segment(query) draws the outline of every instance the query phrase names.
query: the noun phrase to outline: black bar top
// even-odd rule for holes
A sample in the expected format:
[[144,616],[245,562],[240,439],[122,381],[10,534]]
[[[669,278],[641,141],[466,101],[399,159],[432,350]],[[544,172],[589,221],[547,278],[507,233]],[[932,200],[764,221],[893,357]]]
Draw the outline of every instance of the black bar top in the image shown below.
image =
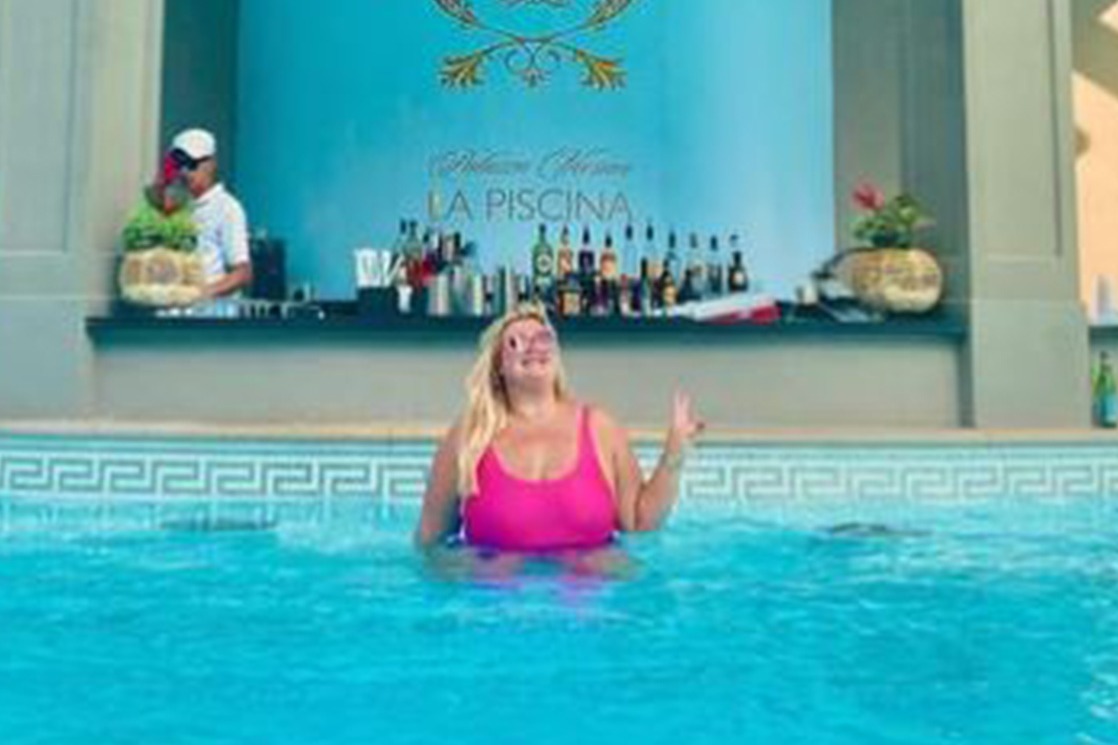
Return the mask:
[[[288,317],[159,317],[144,311],[119,312],[86,318],[86,331],[94,341],[121,339],[142,332],[146,339],[156,333],[171,338],[183,334],[213,336],[254,334],[283,335],[294,338],[311,336],[380,339],[474,339],[491,322],[492,318],[408,316],[361,317],[350,311],[344,303],[323,303],[320,313],[308,308]],[[740,339],[817,338],[919,338],[961,341],[968,335],[964,320],[941,314],[914,317],[902,316],[873,321],[839,322],[814,311],[807,314],[783,306],[781,320],[774,323],[702,323],[683,318],[620,318],[555,318],[556,327],[563,339],[601,339],[616,343],[634,340],[719,342]]]

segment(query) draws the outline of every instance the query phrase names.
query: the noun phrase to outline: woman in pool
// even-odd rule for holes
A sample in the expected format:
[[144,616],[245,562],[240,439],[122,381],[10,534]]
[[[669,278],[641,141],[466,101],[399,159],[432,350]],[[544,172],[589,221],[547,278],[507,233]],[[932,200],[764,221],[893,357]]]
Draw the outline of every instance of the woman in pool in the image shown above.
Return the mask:
[[416,536],[417,545],[427,550],[461,534],[468,544],[496,550],[535,553],[600,547],[609,543],[617,531],[651,531],[663,524],[678,495],[679,475],[688,447],[704,426],[694,415],[689,398],[676,392],[663,454],[651,477],[645,481],[624,429],[602,410],[576,400],[569,392],[560,361],[557,336],[541,306],[525,304],[492,324],[481,337],[481,353],[467,380],[468,401],[464,413],[447,434],[434,457]]

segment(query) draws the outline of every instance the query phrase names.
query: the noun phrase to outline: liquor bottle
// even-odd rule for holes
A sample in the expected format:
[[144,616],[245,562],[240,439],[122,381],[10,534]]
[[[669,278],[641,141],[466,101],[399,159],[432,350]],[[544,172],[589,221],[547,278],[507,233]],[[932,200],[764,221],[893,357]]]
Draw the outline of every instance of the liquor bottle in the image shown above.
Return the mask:
[[404,245],[405,269],[408,282],[413,288],[422,287],[423,280],[424,246],[418,234],[418,221],[413,220],[408,223],[408,230]]
[[591,245],[591,233],[589,227],[585,227],[582,236],[582,244],[578,254],[578,272],[581,281],[586,282],[590,279],[594,271],[595,261],[595,254]]
[[743,252],[741,248],[739,235],[735,233],[730,236],[729,245],[732,259],[732,263],[729,270],[727,284],[730,292],[744,292],[749,289],[750,281],[747,267],[743,259]]
[[678,289],[669,263],[665,262],[664,270],[661,276],[658,289],[659,300],[658,305],[666,310],[676,306],[678,297]]
[[576,274],[571,271],[559,286],[559,293],[557,306],[559,315],[565,318],[576,317],[582,313],[582,287]]
[[625,317],[631,317],[635,315],[634,302],[634,292],[635,284],[632,278],[628,275],[622,274],[618,285],[615,314]]
[[687,276],[690,286],[689,294],[693,300],[701,299],[706,293],[706,264],[698,234],[691,233],[689,239],[689,247],[687,261]]
[[749,285],[748,273],[744,264],[741,251],[734,251],[732,255],[732,262],[729,268],[728,277],[728,288],[729,292],[747,292]]
[[454,231],[451,235],[449,247],[448,263],[452,265],[460,265],[462,261],[462,253],[464,246],[463,234],[459,231]]
[[709,294],[714,297],[722,296],[725,292],[725,269],[722,260],[717,236],[711,235],[706,269]]
[[547,225],[540,223],[538,230],[538,239],[532,250],[532,294],[534,298],[548,304],[552,301],[554,290],[554,280],[555,258],[552,246],[547,239]]
[[440,272],[444,269],[451,266],[455,263],[456,251],[454,244],[455,238],[454,234],[441,232],[437,234],[436,264],[436,271]]
[[422,240],[423,251],[422,266],[422,281],[424,285],[428,284],[431,279],[439,272],[439,260],[437,236],[431,228],[425,228]]
[[605,238],[604,246],[600,258],[600,266],[599,268],[602,279],[606,284],[616,282],[618,275],[618,258],[613,246],[613,240],[611,234],[607,232]]
[[556,279],[557,283],[561,283],[565,281],[567,277],[574,272],[574,252],[570,243],[570,232],[568,227],[564,226],[561,232],[559,245],[556,258]]
[[660,275],[656,277],[657,282],[661,279],[663,274],[670,273],[673,275],[680,275],[681,271],[680,257],[677,248],[677,237],[674,230],[669,232],[667,249],[662,264]]
[[677,300],[678,304],[684,304],[701,299],[696,289],[695,271],[690,267],[687,267],[684,271],[684,275],[678,287]]
[[663,263],[656,245],[654,228],[650,220],[645,229],[645,241],[644,256],[642,260],[641,267],[642,275],[644,272],[644,261],[648,261],[647,266],[649,277],[652,282],[656,282],[661,274]]
[[1118,392],[1113,368],[1108,353],[1104,351],[1100,355],[1093,385],[1096,417],[1096,421],[1101,427],[1112,428],[1118,427]]
[[401,219],[399,223],[399,232],[393,246],[392,250],[394,255],[404,256],[408,245],[409,228],[410,222],[406,219]]
[[625,226],[624,237],[624,244],[621,259],[620,274],[631,277],[635,275],[638,269],[638,250],[635,239],[635,234],[633,225],[629,224]]
[[647,257],[641,260],[641,272],[636,292],[635,304],[640,316],[647,317],[652,315],[656,306],[656,296],[655,285],[651,276],[651,267],[652,259]]
[[609,315],[611,307],[609,285],[605,280],[599,271],[593,278],[589,312],[591,316],[602,317]]

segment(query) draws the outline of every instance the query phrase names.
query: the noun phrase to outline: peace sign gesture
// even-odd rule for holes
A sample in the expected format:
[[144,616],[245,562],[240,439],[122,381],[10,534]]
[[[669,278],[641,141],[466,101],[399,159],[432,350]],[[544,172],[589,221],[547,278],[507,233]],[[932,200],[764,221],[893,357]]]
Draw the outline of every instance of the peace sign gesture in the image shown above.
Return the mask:
[[679,453],[694,442],[697,437],[705,428],[705,423],[695,413],[691,397],[682,391],[676,390],[673,395],[671,416],[666,445],[666,450],[670,453]]

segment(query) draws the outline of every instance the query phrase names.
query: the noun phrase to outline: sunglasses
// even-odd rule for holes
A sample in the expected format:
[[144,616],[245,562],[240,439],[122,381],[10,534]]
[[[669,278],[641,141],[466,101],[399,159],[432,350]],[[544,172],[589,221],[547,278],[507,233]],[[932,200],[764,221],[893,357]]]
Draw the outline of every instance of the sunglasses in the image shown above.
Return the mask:
[[186,172],[192,172],[197,170],[202,164],[211,159],[211,157],[206,157],[195,159],[181,149],[173,149],[170,155],[173,161],[180,170]]
[[505,340],[505,347],[510,351],[516,353],[526,352],[532,348],[550,349],[556,344],[556,338],[555,333],[549,329],[542,329],[532,334],[512,335],[507,336]]

